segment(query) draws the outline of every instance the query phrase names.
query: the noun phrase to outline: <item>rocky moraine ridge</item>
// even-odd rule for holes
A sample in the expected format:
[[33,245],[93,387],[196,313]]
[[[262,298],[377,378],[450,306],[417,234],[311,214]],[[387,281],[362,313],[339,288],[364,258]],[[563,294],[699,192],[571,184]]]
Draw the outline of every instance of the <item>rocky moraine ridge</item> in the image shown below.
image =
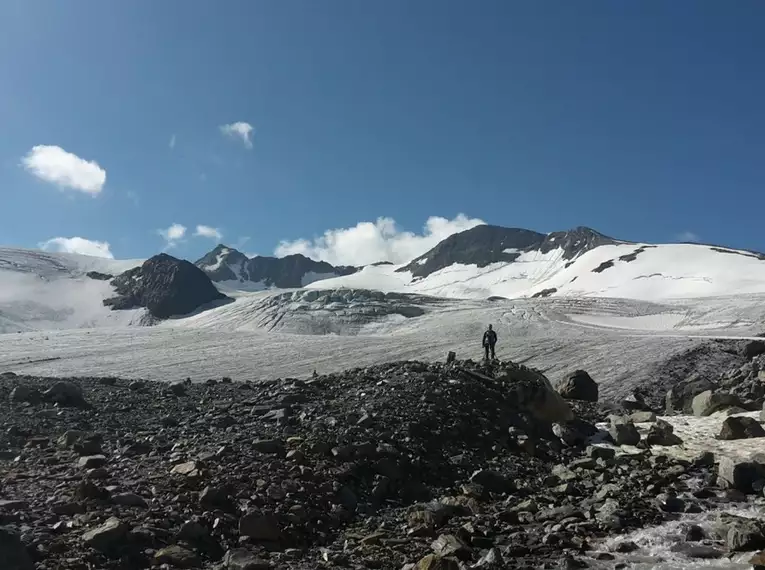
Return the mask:
[[[65,570],[171,568],[234,569],[238,570],[331,568],[401,570],[624,567],[637,545],[619,537],[633,530],[736,504],[764,504],[765,461],[735,461],[706,453],[689,460],[673,459],[668,451],[682,443],[669,423],[659,419],[638,394],[620,403],[598,402],[598,384],[584,371],[575,371],[552,386],[540,372],[512,363],[486,365],[450,358],[450,363],[396,362],[332,375],[254,383],[224,378],[155,383],[108,378],[50,379],[3,374],[0,382],[0,558],[4,570]],[[764,397],[758,387],[765,367],[765,342],[745,344],[747,365],[702,383],[694,378],[666,397],[671,407],[700,415],[762,408]],[[713,529],[687,525],[674,550],[691,561],[765,549],[765,521],[723,515]],[[758,437],[763,427],[730,416],[728,437]]]

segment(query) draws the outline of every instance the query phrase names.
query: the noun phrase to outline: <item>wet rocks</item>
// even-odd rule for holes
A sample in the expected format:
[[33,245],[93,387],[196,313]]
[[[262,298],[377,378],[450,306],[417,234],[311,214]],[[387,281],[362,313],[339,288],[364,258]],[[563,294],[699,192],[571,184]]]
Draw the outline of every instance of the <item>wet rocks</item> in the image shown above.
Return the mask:
[[759,422],[752,418],[744,416],[733,416],[725,419],[722,425],[720,433],[718,437],[722,440],[732,440],[752,438],[765,437],[765,430]]
[[728,527],[725,539],[728,549],[734,552],[742,552],[758,550],[765,548],[765,525],[762,521],[751,519],[736,517]]
[[765,480],[765,465],[755,461],[748,461],[735,459],[726,456],[721,458],[718,467],[718,479],[721,486],[746,493],[751,493],[755,492],[754,487],[759,482]]
[[585,370],[577,370],[557,385],[557,391],[563,398],[573,400],[580,400],[594,402],[598,402],[598,385],[589,375]]

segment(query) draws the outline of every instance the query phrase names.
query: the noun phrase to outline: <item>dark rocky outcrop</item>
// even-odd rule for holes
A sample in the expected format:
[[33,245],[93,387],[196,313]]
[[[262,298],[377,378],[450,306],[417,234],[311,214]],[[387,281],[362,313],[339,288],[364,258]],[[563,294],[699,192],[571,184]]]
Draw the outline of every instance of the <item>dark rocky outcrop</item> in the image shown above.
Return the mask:
[[667,413],[678,412],[689,414],[692,413],[692,404],[695,397],[703,392],[715,390],[717,388],[717,384],[705,377],[698,374],[694,374],[679,382],[670,388],[666,394],[666,398],[665,409]]
[[512,263],[524,252],[537,250],[543,254],[557,248],[563,248],[563,259],[572,260],[583,253],[601,245],[616,243],[613,239],[603,235],[589,228],[579,227],[572,230],[545,234],[521,228],[508,228],[490,225],[480,225],[465,231],[449,236],[432,249],[397,271],[410,271],[414,277],[423,278],[439,270],[454,264],[470,264],[484,267],[492,263],[501,262]]
[[140,266],[127,271],[117,277],[111,282],[118,295],[112,298],[104,300],[104,305],[109,306],[116,310],[145,307],[152,316],[161,319],[188,314],[207,304],[229,299],[217,290],[207,275],[192,263],[164,254],[159,254],[149,259]]
[[719,439],[724,440],[732,440],[752,438],[765,437],[765,430],[759,422],[752,418],[744,416],[727,417],[722,424],[721,431],[719,435]]
[[585,370],[576,370],[570,375],[558,384],[557,390],[563,398],[573,400],[579,400],[591,402],[598,402],[598,385]]
[[765,354],[765,341],[759,340],[754,340],[746,343],[746,344],[743,348],[742,353],[745,358],[751,359],[757,356]]
[[249,282],[261,284],[265,288],[271,287],[280,288],[299,288],[319,279],[351,274],[357,271],[356,267],[335,266],[323,261],[315,261],[300,254],[289,255],[282,258],[259,256],[251,258],[234,249],[221,244],[194,263],[214,282],[229,281]]
[[86,276],[92,279],[106,281],[112,279],[114,275],[99,272],[97,271],[90,271],[86,273]]

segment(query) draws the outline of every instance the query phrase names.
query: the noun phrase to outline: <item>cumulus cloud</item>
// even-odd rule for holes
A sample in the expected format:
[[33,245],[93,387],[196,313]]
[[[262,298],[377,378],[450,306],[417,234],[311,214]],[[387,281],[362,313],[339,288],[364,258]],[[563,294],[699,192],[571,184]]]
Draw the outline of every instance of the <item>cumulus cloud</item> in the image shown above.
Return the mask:
[[113,259],[113,255],[110,250],[110,244],[106,242],[95,241],[80,237],[73,237],[69,238],[63,237],[55,237],[39,244],[40,248],[47,251],[73,253],[106,258]]
[[40,179],[58,186],[62,189],[67,189],[81,192],[96,196],[101,192],[106,180],[106,171],[94,161],[88,161],[57,146],[49,145],[36,145],[21,159],[21,165],[30,173]]
[[222,234],[219,229],[210,226],[204,225],[197,225],[196,227],[195,236],[204,237],[220,241],[222,238]]
[[167,243],[167,247],[168,249],[176,245],[178,241],[182,240],[186,233],[187,228],[181,224],[173,223],[172,225],[165,229],[158,230],[159,235],[163,237]]
[[327,230],[323,235],[312,240],[300,239],[293,241],[282,241],[275,250],[275,255],[282,256],[299,253],[311,258],[326,261],[334,265],[350,265],[359,266],[386,260],[395,264],[406,263],[426,252],[450,235],[484,224],[483,220],[467,217],[463,213],[450,220],[442,217],[429,217],[421,234],[399,230],[394,219],[387,217],[378,218],[376,222],[362,222],[353,227]]
[[684,242],[699,242],[700,238],[698,234],[690,231],[684,231],[677,235],[677,241]]
[[253,145],[251,137],[253,129],[252,125],[246,122],[237,122],[220,126],[220,130],[225,136],[241,140],[241,141],[247,149],[251,149]]

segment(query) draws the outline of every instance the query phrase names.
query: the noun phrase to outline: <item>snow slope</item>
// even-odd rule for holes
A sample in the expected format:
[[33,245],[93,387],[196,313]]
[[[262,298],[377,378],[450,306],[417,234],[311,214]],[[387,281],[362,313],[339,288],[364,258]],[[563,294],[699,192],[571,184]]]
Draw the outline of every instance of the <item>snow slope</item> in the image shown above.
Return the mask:
[[407,292],[453,298],[530,297],[536,294],[548,294],[554,296],[584,296],[625,298],[652,301],[742,294],[765,293],[765,259],[752,253],[704,245],[688,244],[649,245],[645,244],[619,244],[599,246],[570,261],[563,259],[563,249],[554,249],[546,253],[535,251],[521,253],[516,261],[496,263],[480,268],[475,265],[455,264],[435,272],[422,279],[413,279],[410,273],[397,271],[399,267],[387,265],[366,268],[355,274],[321,281],[307,286],[325,289],[339,287],[366,288],[388,291]]
[[5,333],[33,330],[49,330],[104,326],[116,326],[129,324],[140,317],[141,311],[125,311],[115,312],[103,306],[102,300],[113,295],[113,289],[108,282],[87,277],[86,272],[93,271],[110,274],[117,274],[141,264],[143,260],[131,260],[123,261],[73,254],[55,253],[13,248],[0,248],[0,332]]

